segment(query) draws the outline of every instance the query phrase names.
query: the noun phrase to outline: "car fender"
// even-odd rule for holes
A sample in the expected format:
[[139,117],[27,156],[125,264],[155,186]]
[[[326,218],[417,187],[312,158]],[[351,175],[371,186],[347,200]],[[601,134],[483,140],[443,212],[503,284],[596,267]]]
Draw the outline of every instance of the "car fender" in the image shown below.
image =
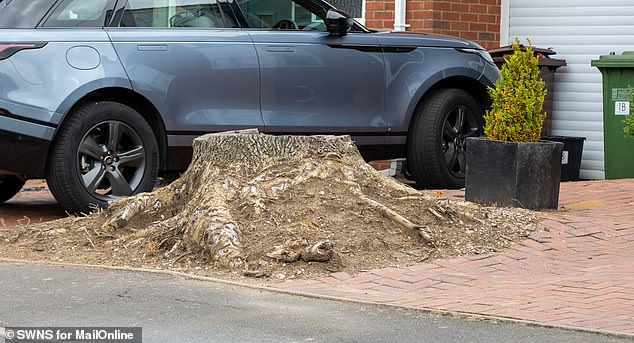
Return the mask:
[[59,125],[63,120],[64,117],[84,98],[101,90],[111,88],[121,88],[133,91],[129,79],[120,77],[110,78],[96,79],[89,82],[78,87],[73,91],[63,100],[55,111],[55,118],[57,118],[55,124]]
[[[411,120],[417,108],[428,92],[434,89],[444,87],[463,88],[467,85],[460,81],[469,80],[480,83],[482,71],[466,67],[454,67],[446,69],[437,70],[432,74],[413,82],[407,84],[408,90],[397,89],[393,90],[388,90],[388,99],[392,99],[389,104],[388,119],[388,124],[393,135],[407,135]],[[401,98],[396,101],[393,100]]]

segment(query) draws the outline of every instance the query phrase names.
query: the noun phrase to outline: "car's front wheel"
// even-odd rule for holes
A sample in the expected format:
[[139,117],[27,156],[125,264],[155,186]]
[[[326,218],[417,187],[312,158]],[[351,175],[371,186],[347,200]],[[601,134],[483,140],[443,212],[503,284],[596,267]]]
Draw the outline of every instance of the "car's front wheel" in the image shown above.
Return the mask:
[[465,150],[467,137],[476,137],[481,134],[483,125],[482,109],[470,94],[460,89],[439,89],[429,94],[419,107],[411,124],[408,140],[407,162],[408,170],[420,188],[459,188],[464,187],[464,178],[466,166]]
[[151,190],[154,186],[158,171],[158,148],[153,130],[145,119],[132,108],[116,102],[102,101],[85,105],[72,113],[60,129],[49,160],[47,181],[51,191],[59,203],[68,211],[74,213],[87,213],[98,207],[105,207],[109,201],[117,198]]
[[0,175],[0,204],[1,204],[7,201],[17,194],[21,189],[25,183],[25,179],[12,175]]

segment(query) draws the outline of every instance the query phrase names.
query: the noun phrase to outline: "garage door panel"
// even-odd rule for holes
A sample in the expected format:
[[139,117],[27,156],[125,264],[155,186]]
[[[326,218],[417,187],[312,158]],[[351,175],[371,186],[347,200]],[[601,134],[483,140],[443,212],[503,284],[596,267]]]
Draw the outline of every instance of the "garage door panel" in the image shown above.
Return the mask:
[[602,86],[601,75],[598,69],[591,67],[590,61],[611,52],[619,54],[625,51],[634,51],[634,0],[507,0],[503,1],[508,8],[508,27],[501,30],[506,36],[502,38],[503,43],[510,43],[515,36],[524,42],[529,37],[535,47],[551,48],[558,53],[553,57],[567,60],[568,66],[559,69],[556,74],[553,114],[553,135],[578,136],[586,137],[584,149],[581,174],[581,178],[603,178],[603,123]]

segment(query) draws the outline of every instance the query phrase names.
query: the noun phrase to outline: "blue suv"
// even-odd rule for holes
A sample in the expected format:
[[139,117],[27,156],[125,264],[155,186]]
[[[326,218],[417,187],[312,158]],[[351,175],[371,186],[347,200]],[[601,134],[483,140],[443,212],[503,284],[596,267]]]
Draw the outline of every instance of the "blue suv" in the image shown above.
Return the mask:
[[115,198],[153,189],[157,176],[184,170],[190,161],[192,139],[204,133],[249,128],[272,134],[350,134],[367,160],[406,157],[409,175],[422,187],[445,188],[461,187],[464,183],[465,137],[481,135],[483,113],[490,103],[486,90],[500,76],[488,53],[475,43],[451,37],[406,33],[377,32],[364,27],[342,11],[321,0],[0,0],[0,203],[12,198],[28,178],[45,178],[57,201],[70,212],[87,212]]

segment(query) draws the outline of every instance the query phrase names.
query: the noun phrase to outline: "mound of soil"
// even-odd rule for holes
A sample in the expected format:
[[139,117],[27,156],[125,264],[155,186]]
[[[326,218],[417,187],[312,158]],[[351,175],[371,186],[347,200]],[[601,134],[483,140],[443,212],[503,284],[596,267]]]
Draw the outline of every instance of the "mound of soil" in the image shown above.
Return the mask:
[[82,217],[71,217],[46,223],[25,225],[1,231],[2,257],[107,265],[129,266],[190,272],[207,276],[275,280],[322,275],[332,272],[345,271],[352,274],[376,268],[406,266],[435,259],[495,252],[508,247],[534,231],[538,216],[535,212],[519,209],[485,207],[443,198],[441,194],[424,194],[379,173],[364,162],[350,138],[346,136],[271,136],[249,131],[207,135],[194,140],[194,158],[189,169],[176,181],[151,193],[145,193],[113,202],[108,209]]

